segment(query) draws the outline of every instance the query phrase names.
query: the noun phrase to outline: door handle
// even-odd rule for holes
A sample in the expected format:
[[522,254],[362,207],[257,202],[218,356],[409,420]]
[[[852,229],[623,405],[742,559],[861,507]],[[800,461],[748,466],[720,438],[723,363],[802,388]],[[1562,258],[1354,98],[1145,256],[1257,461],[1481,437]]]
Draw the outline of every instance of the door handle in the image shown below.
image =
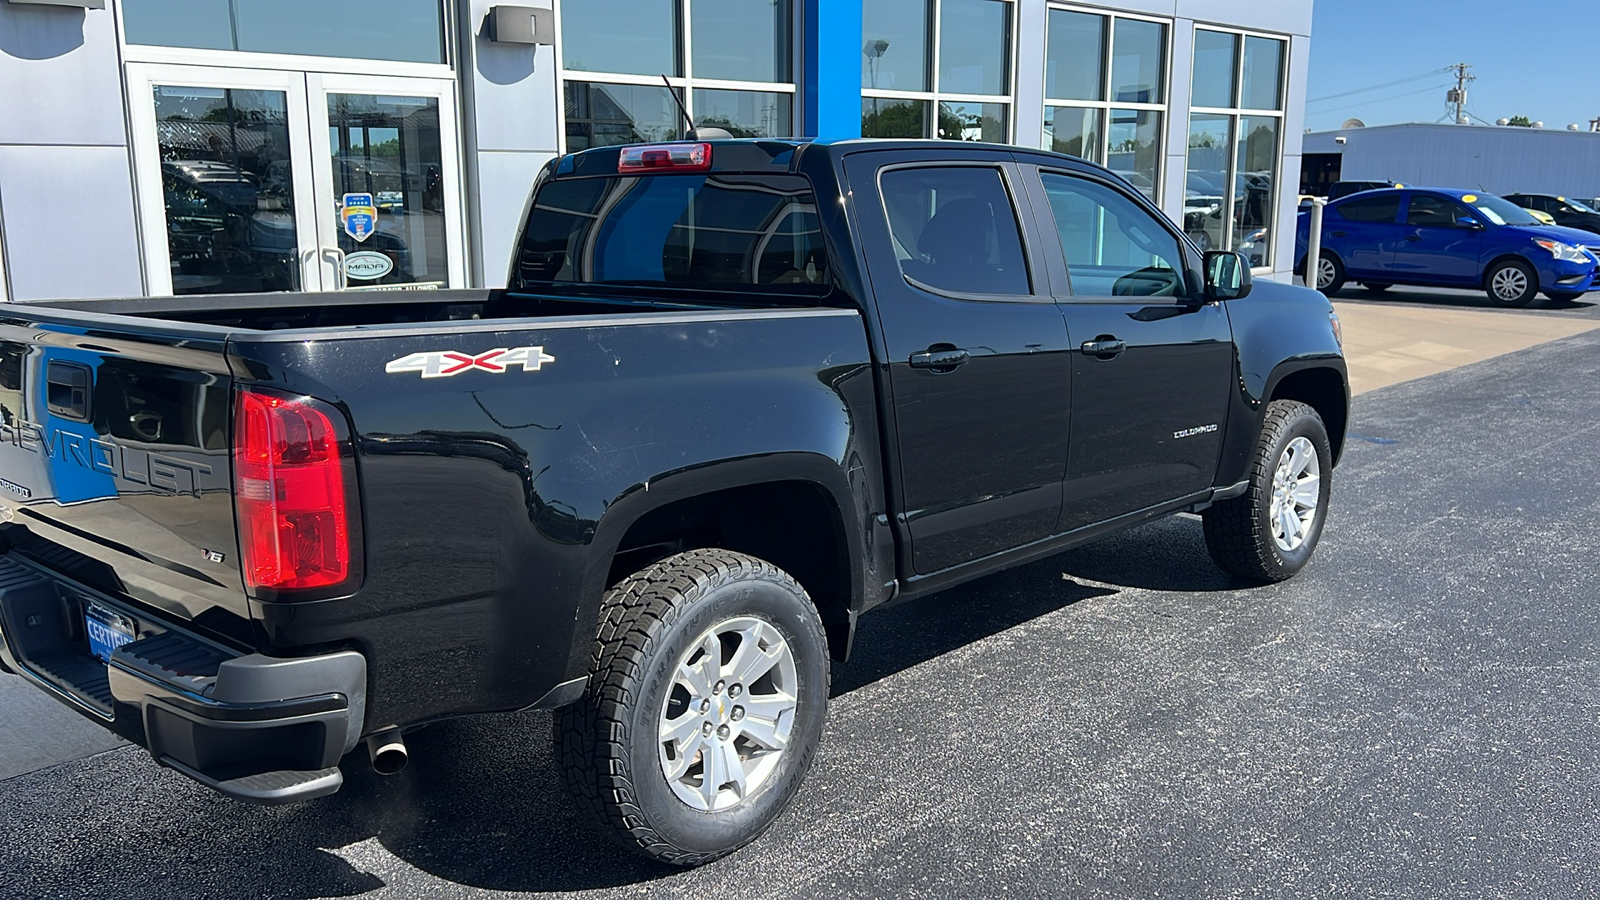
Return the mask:
[[348,287],[348,280],[345,270],[345,261],[346,255],[340,248],[324,248],[321,252],[324,259],[331,260],[338,277],[336,290],[343,291]]
[[1347,236],[1347,232],[1343,231],[1332,231],[1328,233],[1334,237],[1342,237]]
[[1084,354],[1094,356],[1099,359],[1110,360],[1123,353],[1126,349],[1126,342],[1109,335],[1103,335],[1094,340],[1086,342],[1081,345],[1081,349]]
[[967,350],[945,345],[937,345],[929,350],[912,353],[909,359],[910,368],[927,369],[941,374],[953,371],[968,362],[970,355]]
[[1417,242],[1422,240],[1421,232],[1415,232],[1405,237],[1405,240],[1409,242]]

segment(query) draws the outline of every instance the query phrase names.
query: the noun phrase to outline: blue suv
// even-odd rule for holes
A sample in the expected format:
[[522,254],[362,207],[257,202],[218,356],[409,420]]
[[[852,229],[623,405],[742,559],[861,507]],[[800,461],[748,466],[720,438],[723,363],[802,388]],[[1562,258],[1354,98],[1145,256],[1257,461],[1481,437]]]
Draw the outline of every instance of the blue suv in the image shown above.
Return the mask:
[[[1593,288],[1600,262],[1600,234],[1562,227],[1541,225],[1525,210],[1497,196],[1463,191],[1430,189],[1387,189],[1361,192],[1329,204],[1324,215],[1322,251],[1315,270],[1317,288],[1331,297],[1348,281],[1359,282],[1371,291],[1382,291],[1395,284],[1484,289],[1495,304],[1513,307],[1525,306],[1540,292],[1557,301],[1571,301]],[[1297,272],[1304,272],[1309,230],[1309,213],[1300,213],[1297,237]]]

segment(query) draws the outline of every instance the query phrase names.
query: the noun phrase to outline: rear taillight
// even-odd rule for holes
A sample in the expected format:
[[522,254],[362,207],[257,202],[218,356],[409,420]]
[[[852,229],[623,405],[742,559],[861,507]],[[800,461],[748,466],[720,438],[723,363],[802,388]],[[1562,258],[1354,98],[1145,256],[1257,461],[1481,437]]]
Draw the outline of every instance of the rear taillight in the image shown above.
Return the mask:
[[244,390],[237,394],[234,447],[235,491],[245,583],[252,589],[295,590],[335,587],[351,577],[351,525],[345,467],[335,422],[339,412],[310,398],[291,398]]
[[710,168],[712,147],[707,143],[672,143],[668,144],[625,146],[619,152],[618,169],[620,173],[637,173],[643,171],[705,171]]

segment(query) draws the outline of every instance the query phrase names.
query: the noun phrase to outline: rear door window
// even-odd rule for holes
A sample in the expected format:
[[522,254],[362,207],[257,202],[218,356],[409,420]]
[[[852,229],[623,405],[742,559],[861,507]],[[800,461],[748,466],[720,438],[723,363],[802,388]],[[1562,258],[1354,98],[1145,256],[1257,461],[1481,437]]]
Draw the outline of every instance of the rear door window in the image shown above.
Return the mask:
[[517,261],[517,280],[523,289],[560,285],[641,286],[818,295],[826,292],[831,280],[813,189],[804,177],[789,175],[659,175],[551,180],[540,187],[529,214]]
[[880,177],[880,188],[900,269],[904,276],[915,284],[936,291],[974,295],[1029,296],[1032,292],[1017,215],[1000,169],[978,166],[936,166],[886,170]]
[[1400,194],[1389,194],[1380,196],[1353,199],[1340,204],[1336,210],[1342,218],[1351,221],[1377,223],[1395,223],[1399,212]]

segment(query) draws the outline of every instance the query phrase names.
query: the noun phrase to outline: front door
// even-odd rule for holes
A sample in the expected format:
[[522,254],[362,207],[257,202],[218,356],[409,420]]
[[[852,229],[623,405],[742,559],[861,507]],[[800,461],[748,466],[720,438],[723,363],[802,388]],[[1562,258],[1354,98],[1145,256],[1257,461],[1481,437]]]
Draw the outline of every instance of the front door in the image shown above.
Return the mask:
[[465,287],[465,270],[453,88],[447,80],[397,77],[374,77],[168,65],[129,65],[136,167],[149,293],[153,295]]
[[923,576],[1051,536],[1057,520],[1069,422],[1070,360],[1063,321],[1022,224],[1031,219],[1013,164],[984,151],[969,154],[945,150],[853,155],[845,160],[883,341],[895,431],[897,524],[912,550],[908,568]]
[[1229,318],[1220,304],[1193,304],[1192,267],[1179,237],[1139,200],[1111,182],[1077,173],[1044,170],[1030,187],[1039,193],[1057,233],[1072,291],[1059,297],[1074,351],[1071,394],[1072,426],[1059,531],[1067,532],[1186,497],[1213,487],[1234,375],[1234,354]]
[[1457,223],[1472,216],[1467,209],[1444,196],[1416,192],[1409,195],[1404,227],[1399,230],[1389,268],[1401,281],[1420,281],[1469,286],[1478,285],[1480,278],[1480,258],[1485,240],[1481,231]]

